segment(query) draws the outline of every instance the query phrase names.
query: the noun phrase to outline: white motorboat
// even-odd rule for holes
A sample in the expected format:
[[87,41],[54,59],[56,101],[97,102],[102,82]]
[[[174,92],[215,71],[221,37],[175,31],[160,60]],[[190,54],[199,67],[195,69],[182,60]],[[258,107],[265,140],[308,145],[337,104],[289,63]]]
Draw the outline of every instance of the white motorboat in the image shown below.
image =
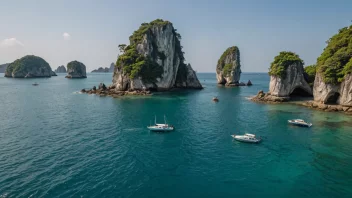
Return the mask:
[[258,143],[262,140],[261,139],[260,137],[256,137],[256,135],[247,133],[243,134],[245,135],[231,135],[235,140],[248,143]]
[[171,125],[167,124],[166,119],[166,118],[164,115],[165,124],[157,124],[156,121],[156,116],[155,119],[155,124],[153,125],[148,126],[147,128],[151,131],[173,131],[174,129],[175,128]]
[[304,120],[300,119],[295,119],[291,120],[288,120],[288,124],[289,123],[293,125],[304,127],[311,127],[312,125],[312,123],[305,122]]

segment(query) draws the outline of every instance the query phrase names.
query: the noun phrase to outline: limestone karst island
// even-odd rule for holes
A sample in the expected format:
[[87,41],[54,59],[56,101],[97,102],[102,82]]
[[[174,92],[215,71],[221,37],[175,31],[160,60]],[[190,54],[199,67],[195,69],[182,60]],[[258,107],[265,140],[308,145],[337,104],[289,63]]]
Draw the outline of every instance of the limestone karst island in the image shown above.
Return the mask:
[[352,0],[268,1],[259,0],[243,1],[161,1],[129,0],[86,1],[82,0],[38,1],[3,0],[1,4],[0,27],[0,198],[115,198],[352,198]]
[[181,35],[176,30],[171,22],[158,19],[148,23],[144,23],[129,37],[130,45],[120,44],[119,47],[122,53],[118,58],[115,67],[113,75],[113,84],[105,90],[96,90],[94,87],[90,90],[82,90],[83,92],[92,93],[96,93],[102,95],[120,96],[128,93],[145,95],[150,93],[150,91],[166,91],[179,88],[186,89],[201,89],[203,88],[190,64],[185,63],[184,55],[181,44]]
[[300,59],[298,55],[292,52],[282,52],[274,58],[269,70],[270,80],[269,93],[261,91],[251,100],[263,102],[286,102],[291,100],[295,100],[296,96],[300,96],[300,100],[306,97],[300,104],[308,107],[315,108],[327,111],[343,111],[347,113],[352,113],[352,41],[352,26],[341,28],[338,33],[332,37],[327,41],[327,45],[322,54],[317,59],[316,65],[311,65],[303,68],[304,61]]

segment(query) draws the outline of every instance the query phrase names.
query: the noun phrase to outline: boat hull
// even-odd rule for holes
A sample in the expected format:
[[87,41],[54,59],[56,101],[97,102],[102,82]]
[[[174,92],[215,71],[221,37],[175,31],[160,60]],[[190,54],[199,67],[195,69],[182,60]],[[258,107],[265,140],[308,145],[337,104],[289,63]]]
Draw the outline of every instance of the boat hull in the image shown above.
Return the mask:
[[305,123],[300,123],[289,121],[288,122],[288,123],[295,126],[306,127],[308,128],[312,126],[312,124],[311,123],[303,124]]
[[171,127],[165,128],[159,128],[151,127],[147,127],[150,131],[154,131],[158,132],[159,130],[159,132],[166,131],[173,131],[174,130],[173,126],[171,129]]
[[236,137],[236,135],[231,135],[235,140],[246,143],[260,143],[261,141],[261,139],[254,140],[244,139]]

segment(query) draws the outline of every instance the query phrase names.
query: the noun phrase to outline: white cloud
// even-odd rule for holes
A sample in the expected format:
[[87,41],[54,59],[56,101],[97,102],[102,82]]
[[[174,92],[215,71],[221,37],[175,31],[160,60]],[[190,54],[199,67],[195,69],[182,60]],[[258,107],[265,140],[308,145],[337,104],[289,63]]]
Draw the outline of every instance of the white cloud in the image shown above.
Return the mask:
[[24,45],[24,44],[15,38],[7,38],[9,39],[4,39],[0,44],[1,46],[8,47],[19,46],[23,47]]
[[65,32],[66,33],[63,33],[64,40],[70,40],[71,37],[69,33]]

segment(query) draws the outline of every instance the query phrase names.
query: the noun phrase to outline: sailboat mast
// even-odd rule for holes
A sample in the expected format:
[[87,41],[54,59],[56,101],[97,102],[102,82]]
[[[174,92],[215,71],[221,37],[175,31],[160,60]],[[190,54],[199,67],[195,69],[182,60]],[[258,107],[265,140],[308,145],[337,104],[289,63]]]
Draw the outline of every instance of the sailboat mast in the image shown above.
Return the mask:
[[167,124],[166,121],[166,116],[164,115],[165,126]]
[[156,124],[156,114],[155,116],[155,126]]

